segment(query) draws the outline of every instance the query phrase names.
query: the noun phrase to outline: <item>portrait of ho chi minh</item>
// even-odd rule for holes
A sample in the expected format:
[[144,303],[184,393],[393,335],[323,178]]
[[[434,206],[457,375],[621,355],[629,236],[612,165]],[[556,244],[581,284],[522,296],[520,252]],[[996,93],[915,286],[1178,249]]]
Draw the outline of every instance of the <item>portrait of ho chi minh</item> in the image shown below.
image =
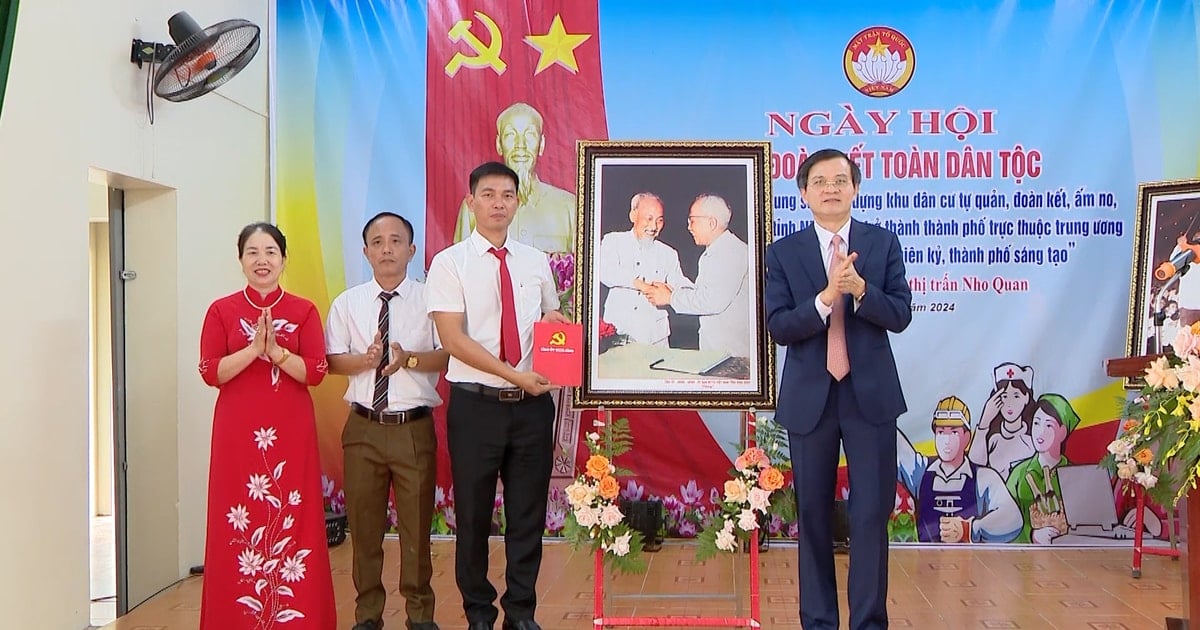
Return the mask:
[[[529,104],[517,102],[504,109],[497,117],[496,149],[505,164],[516,172],[519,178],[518,195],[518,209],[509,229],[509,236],[517,241],[549,253],[574,251],[575,235],[576,196],[572,193],[539,180],[536,171],[536,165],[545,148],[542,115]],[[454,242],[458,242],[468,237],[474,228],[474,218],[464,199],[460,207],[454,235]]]

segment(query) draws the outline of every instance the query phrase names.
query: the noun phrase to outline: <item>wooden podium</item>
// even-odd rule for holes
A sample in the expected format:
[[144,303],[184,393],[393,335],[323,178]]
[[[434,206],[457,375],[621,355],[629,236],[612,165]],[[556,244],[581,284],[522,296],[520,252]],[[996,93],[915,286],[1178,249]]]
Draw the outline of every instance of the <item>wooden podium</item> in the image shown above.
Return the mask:
[[[1184,618],[1166,618],[1166,630],[1188,630],[1189,620],[1193,620],[1189,627],[1200,630],[1200,543],[1194,551],[1190,546],[1189,530],[1192,525],[1196,524],[1198,536],[1200,536],[1200,490],[1190,490],[1179,509],[1182,516],[1181,557],[1184,574]],[[1105,361],[1105,373],[1111,377],[1124,379],[1137,378],[1144,374],[1146,366],[1161,355],[1142,355],[1132,357],[1109,359]]]

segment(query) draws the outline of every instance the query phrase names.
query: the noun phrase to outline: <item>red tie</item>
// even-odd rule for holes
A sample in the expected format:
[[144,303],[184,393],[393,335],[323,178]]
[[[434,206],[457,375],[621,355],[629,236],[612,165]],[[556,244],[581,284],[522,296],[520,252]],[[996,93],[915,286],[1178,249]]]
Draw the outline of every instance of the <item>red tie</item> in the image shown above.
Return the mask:
[[517,323],[512,282],[506,259],[508,253],[505,247],[498,249],[493,247],[489,250],[499,261],[499,276],[501,303],[500,341],[500,359],[515,367],[521,361],[521,346]]
[[[827,336],[827,368],[834,379],[840,381],[848,374],[850,368],[845,336],[845,296],[839,293],[835,298],[832,305]],[[840,245],[842,241],[841,237],[835,234],[830,245],[831,252],[830,257],[829,271],[831,275],[836,266],[844,260]]]

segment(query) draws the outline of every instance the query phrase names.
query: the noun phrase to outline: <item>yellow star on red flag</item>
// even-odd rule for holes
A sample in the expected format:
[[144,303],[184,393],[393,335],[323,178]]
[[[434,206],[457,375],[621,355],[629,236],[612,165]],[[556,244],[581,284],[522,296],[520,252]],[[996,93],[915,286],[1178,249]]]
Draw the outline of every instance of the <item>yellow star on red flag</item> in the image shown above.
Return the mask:
[[523,40],[541,53],[533,74],[537,75],[556,63],[573,73],[578,73],[578,64],[574,54],[575,49],[590,38],[592,34],[571,34],[566,32],[560,14],[556,14],[548,32],[542,35],[528,35]]

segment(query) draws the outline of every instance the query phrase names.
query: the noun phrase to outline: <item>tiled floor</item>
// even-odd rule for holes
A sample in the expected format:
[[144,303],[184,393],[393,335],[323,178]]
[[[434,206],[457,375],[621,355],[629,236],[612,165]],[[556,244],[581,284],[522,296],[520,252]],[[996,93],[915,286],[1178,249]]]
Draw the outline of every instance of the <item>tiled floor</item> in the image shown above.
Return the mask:
[[[1165,616],[1182,616],[1181,564],[1168,558],[1146,557],[1141,580],[1131,578],[1129,568],[1131,553],[1128,549],[1099,550],[991,549],[968,547],[941,549],[899,547],[891,550],[889,611],[892,628],[984,628],[1123,630],[1163,628]],[[604,610],[608,615],[745,616],[749,611],[745,596],[746,566],[736,573],[730,557],[696,563],[692,544],[668,543],[660,553],[648,554],[651,566],[646,574],[611,578],[607,588],[614,596]],[[592,627],[592,557],[561,543],[547,543],[541,575],[538,620],[546,630],[580,630]],[[799,628],[794,546],[773,542],[770,551],[760,557],[762,628]],[[105,628],[113,630],[172,630],[197,628],[202,578],[185,579]],[[434,588],[438,598],[436,619],[444,630],[466,628],[453,576],[453,540],[437,540],[434,544]],[[353,626],[354,589],[350,577],[351,550],[348,542],[331,550],[340,628]],[[390,539],[385,544],[391,589],[384,622],[390,630],[404,629],[403,602],[394,589],[398,576],[398,542]],[[502,586],[503,546],[498,540],[492,542],[493,582]],[[848,556],[837,556],[839,584],[845,585]],[[733,593],[735,584],[743,584],[743,597],[737,601],[725,596]],[[847,621],[843,591],[843,628]],[[664,592],[687,597],[662,598]]]

